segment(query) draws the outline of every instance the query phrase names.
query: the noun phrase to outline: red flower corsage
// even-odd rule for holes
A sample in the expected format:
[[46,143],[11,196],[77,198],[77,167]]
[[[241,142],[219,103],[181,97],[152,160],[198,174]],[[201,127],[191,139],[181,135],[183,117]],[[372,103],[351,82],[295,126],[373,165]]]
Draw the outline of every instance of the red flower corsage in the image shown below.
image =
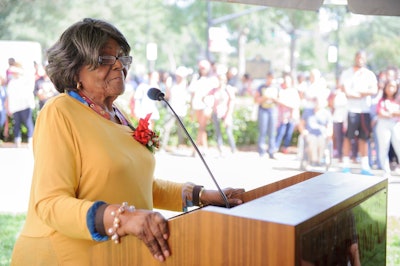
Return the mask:
[[151,112],[143,119],[139,119],[139,121],[138,125],[134,131],[133,133],[133,137],[139,142],[147,147],[150,151],[154,153],[156,149],[158,149],[160,144],[159,139],[159,135],[151,130],[150,128],[149,130],[149,120],[151,116]]

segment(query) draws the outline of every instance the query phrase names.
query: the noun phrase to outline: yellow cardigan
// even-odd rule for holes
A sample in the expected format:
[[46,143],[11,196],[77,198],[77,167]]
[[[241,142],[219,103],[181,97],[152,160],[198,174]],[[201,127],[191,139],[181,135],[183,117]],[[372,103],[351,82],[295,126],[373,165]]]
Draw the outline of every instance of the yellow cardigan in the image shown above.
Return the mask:
[[104,201],[111,204],[120,204],[125,201],[139,209],[152,209],[153,207],[178,211],[182,210],[182,184],[153,179],[155,160],[153,154],[132,137],[132,131],[129,127],[113,123],[99,115],[88,107],[67,94],[63,93],[50,100],[41,111],[36,122],[33,140],[34,156],[34,167],[29,206],[25,224],[14,248],[11,265],[89,265],[89,248],[99,242],[93,241],[86,223],[86,214],[95,201]]

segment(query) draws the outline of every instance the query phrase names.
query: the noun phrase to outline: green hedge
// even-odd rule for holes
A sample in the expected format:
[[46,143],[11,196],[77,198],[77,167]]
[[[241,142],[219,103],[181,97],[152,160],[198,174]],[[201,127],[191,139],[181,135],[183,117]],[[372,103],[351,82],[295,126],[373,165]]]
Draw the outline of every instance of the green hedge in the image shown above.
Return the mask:
[[[233,132],[237,147],[244,146],[250,146],[255,144],[257,140],[258,132],[258,127],[257,122],[251,119],[252,109],[253,108],[241,106],[236,108],[233,115],[234,117],[233,119],[234,123]],[[192,116],[188,115],[182,121],[191,137],[195,140],[197,135],[198,124]],[[215,135],[215,131],[214,126],[211,119],[207,126],[207,132],[209,144],[211,147],[216,145]],[[160,119],[156,123],[156,128],[160,133],[162,139],[162,134],[163,126],[167,112],[167,108],[160,108]],[[177,127],[180,125],[176,125],[172,130],[169,142],[170,145],[176,145],[178,140],[177,139]],[[224,143],[228,143],[227,137],[223,128],[222,131]],[[188,139],[186,145],[190,145],[190,144]]]
[[[234,125],[233,132],[237,147],[243,147],[252,146],[257,143],[258,133],[258,124],[256,120],[256,116],[257,108],[251,98],[239,98],[238,103],[235,108],[233,116]],[[192,138],[196,140],[198,125],[190,114],[184,118],[183,122]],[[167,111],[166,107],[160,107],[160,118],[156,123],[156,129],[160,132],[162,137],[163,124],[164,124]],[[215,129],[211,120],[207,127],[207,133],[210,146],[216,146],[215,135]],[[14,137],[13,132],[13,127],[14,121],[10,116],[9,121],[9,137],[4,141],[13,141]],[[177,143],[176,127],[171,131],[170,142],[171,145],[176,145]],[[25,143],[27,139],[26,135],[28,131],[24,125],[22,128],[22,137]],[[298,132],[296,130],[291,141],[293,145],[297,145]],[[227,137],[225,132],[222,128],[224,143],[228,143]],[[36,108],[33,113],[35,123],[38,112]],[[187,145],[190,145],[189,140],[187,140]]]

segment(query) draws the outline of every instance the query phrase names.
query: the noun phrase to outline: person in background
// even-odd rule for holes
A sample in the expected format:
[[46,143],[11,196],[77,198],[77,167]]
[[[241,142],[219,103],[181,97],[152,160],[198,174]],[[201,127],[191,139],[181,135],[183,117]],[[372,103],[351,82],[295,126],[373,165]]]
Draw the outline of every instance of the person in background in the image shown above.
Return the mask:
[[239,84],[239,76],[238,69],[235,67],[229,67],[229,68],[226,74],[227,78],[227,84],[235,88],[237,88]]
[[39,62],[33,61],[34,75],[35,82],[36,81],[40,80],[44,76],[45,72],[43,65],[38,63]]
[[47,102],[47,100],[57,95],[59,93],[58,92],[54,85],[49,78],[46,72],[35,83],[35,87],[34,94],[38,98],[39,102],[39,110],[41,110],[46,102]]
[[[49,100],[39,114],[35,128],[34,141],[34,166],[29,205],[25,223],[16,241],[12,256],[11,265],[90,265],[91,247],[102,241],[112,241],[119,245],[126,235],[134,235],[145,244],[156,260],[165,261],[171,254],[168,243],[169,233],[167,220],[158,212],[153,211],[153,207],[181,211],[189,206],[207,204],[224,205],[224,200],[218,190],[209,190],[192,183],[176,183],[155,178],[155,158],[153,152],[158,146],[158,137],[148,126],[148,117],[141,119],[135,128],[114,103],[115,99],[124,92],[126,75],[131,64],[130,47],[124,35],[114,26],[104,21],[87,18],[70,26],[47,52],[48,59],[47,72],[60,94]],[[231,206],[243,203],[239,198],[244,189],[225,188],[224,191]],[[127,250],[117,249],[117,256]],[[175,250],[175,256],[179,256],[179,250]]]
[[253,79],[249,73],[244,73],[241,79],[240,85],[239,96],[249,96],[253,97],[253,86],[252,88],[253,83]]
[[[299,93],[301,101],[300,107],[302,116],[304,120],[307,120],[307,117],[314,114],[316,106],[315,107],[316,103],[315,99],[317,98],[321,100],[325,99],[326,107],[328,103],[328,98],[330,94],[330,91],[327,86],[326,80],[322,76],[319,70],[314,68],[310,72],[307,79],[305,74],[298,74],[296,87]],[[303,138],[304,134],[300,134],[298,140],[298,157],[302,159],[304,152],[304,142]]]
[[[187,114],[189,102],[190,102],[190,95],[188,91],[187,84],[187,80],[188,70],[185,66],[181,66],[176,69],[175,74],[175,80],[172,85],[166,90],[165,94],[165,98],[169,103],[176,113],[182,121]],[[177,119],[169,108],[165,118],[163,137],[161,146],[161,150],[167,150],[169,142],[171,131],[174,128],[172,127],[177,125]],[[184,139],[185,135],[184,131],[179,124],[176,129],[177,134],[178,138],[178,146],[184,143]]]
[[309,76],[308,72],[300,72],[297,74],[296,83],[296,87],[298,91],[300,97],[303,101],[304,95],[304,94],[309,85]]
[[298,123],[300,118],[300,102],[301,100],[297,89],[293,85],[293,80],[291,74],[285,72],[283,76],[283,82],[280,89],[277,101],[278,105],[278,126],[275,146],[278,150],[282,146],[281,152],[285,154],[289,152],[288,149],[291,144],[292,139],[294,130]]
[[0,143],[5,140],[8,136],[8,118],[6,106],[7,106],[7,98],[6,81],[4,77],[0,75]]
[[326,107],[328,103],[328,98],[330,94],[330,91],[327,86],[326,81],[321,75],[320,71],[317,69],[311,69],[310,73],[308,86],[304,88],[301,94],[301,105],[302,113],[306,116],[314,113],[316,103],[315,99],[318,98],[321,104],[324,104],[324,102],[320,101],[325,101],[325,105],[324,107]]
[[31,147],[34,128],[33,115],[33,111],[35,107],[34,90],[34,80],[24,74],[24,70],[21,64],[16,62],[9,70],[9,80],[7,86],[7,108],[9,116],[12,116],[14,120],[13,130],[15,147],[21,147],[22,143],[22,126],[24,125],[27,129],[28,147]]
[[8,68],[6,70],[6,83],[5,81],[6,85],[7,85],[9,81],[10,80],[12,79],[12,75],[11,70],[16,64],[16,62],[15,58],[11,57],[8,60]]
[[195,120],[198,124],[198,130],[197,134],[196,143],[202,153],[206,153],[208,146],[208,138],[206,129],[211,119],[212,107],[213,103],[205,101],[207,94],[215,87],[217,83],[217,79],[214,75],[214,70],[212,66],[208,60],[200,60],[198,63],[198,76],[194,76],[189,86],[189,91],[191,94],[191,108],[194,113]]
[[361,158],[361,174],[368,175],[372,175],[369,163],[368,152],[368,142],[371,136],[371,115],[370,113],[371,97],[377,93],[377,79],[374,73],[366,67],[366,61],[367,59],[365,51],[358,51],[354,58],[354,66],[342,72],[340,79],[340,86],[343,86],[347,98],[348,124],[343,149],[343,166],[342,170],[345,174],[350,172],[349,164],[350,160],[350,153],[351,141],[357,139],[358,141],[358,147]]
[[336,90],[332,94],[329,101],[329,105],[331,109],[332,114],[333,126],[333,150],[334,154],[333,157],[337,158],[341,163],[343,156],[343,144],[346,130],[347,126],[347,98],[343,90],[343,86],[337,86]]
[[330,110],[326,106],[326,100],[324,97],[316,97],[314,100],[314,109],[312,113],[303,113],[299,125],[299,130],[303,137],[305,141],[305,153],[308,160],[311,166],[320,166],[325,163],[325,150],[328,144],[332,137],[333,130],[332,115]]
[[212,114],[212,118],[214,125],[218,149],[221,156],[223,153],[223,138],[221,128],[222,125],[225,129],[228,140],[230,147],[231,153],[236,153],[236,145],[233,133],[233,114],[235,105],[236,93],[236,88],[226,83],[228,82],[226,72],[222,69],[217,70],[218,78],[218,86],[210,91],[206,97],[211,97],[211,101],[213,102]]
[[[270,158],[275,160],[275,153],[277,149],[275,142],[276,142],[276,133],[278,121],[278,112],[277,101],[279,92],[279,88],[274,84],[274,73],[271,71],[269,71],[266,76],[265,84],[260,85],[255,93],[255,97],[254,98],[255,102],[258,106],[258,114],[257,118],[258,124],[258,137],[257,146],[258,152],[260,156],[264,156],[267,151]],[[265,146],[265,142],[267,137],[268,139],[268,146],[266,150]]]
[[173,81],[171,74],[167,71],[161,70],[163,71],[159,71],[159,89],[164,93],[168,90],[169,90],[172,85]]
[[371,101],[370,110],[371,121],[372,135],[368,142],[368,152],[369,164],[371,168],[375,167],[378,169],[382,169],[379,157],[379,143],[377,138],[378,136],[377,128],[376,126],[378,118],[377,111],[377,106],[379,101],[382,97],[385,85],[387,81],[388,76],[386,71],[381,71],[377,76],[377,93],[371,97]]
[[[126,84],[129,83],[129,87],[132,89],[128,100],[127,99],[128,104],[129,114],[131,119],[138,120],[138,118],[136,114],[136,110],[135,101],[136,103],[135,97],[135,93],[138,86],[143,82],[143,78],[142,75],[135,75],[128,73],[127,79],[125,81]],[[124,95],[126,92],[125,90]]]
[[135,102],[134,105],[134,109],[135,117],[139,118],[145,118],[147,114],[151,113],[150,122],[150,126],[153,130],[156,123],[154,122],[160,118],[158,107],[158,102],[151,100],[147,95],[150,88],[159,88],[159,84],[160,78],[158,71],[152,71],[148,73],[148,79],[141,82],[136,89],[132,97],[133,97]]
[[400,103],[396,101],[396,96],[399,90],[399,86],[397,82],[393,79],[387,81],[384,87],[382,96],[377,105],[377,117],[376,128],[377,138],[379,150],[379,160],[385,173],[386,177],[391,177],[391,172],[389,160],[389,155],[390,145],[392,145],[394,150],[396,154],[400,154]]
[[[400,154],[396,154],[394,150],[392,143],[390,146],[389,155],[390,169],[399,173],[400,173],[399,162]],[[400,82],[400,72],[398,68],[394,67],[389,67],[386,69],[386,73],[387,79],[395,80],[399,86]],[[400,94],[399,91],[396,95],[396,100],[399,104],[400,102]]]

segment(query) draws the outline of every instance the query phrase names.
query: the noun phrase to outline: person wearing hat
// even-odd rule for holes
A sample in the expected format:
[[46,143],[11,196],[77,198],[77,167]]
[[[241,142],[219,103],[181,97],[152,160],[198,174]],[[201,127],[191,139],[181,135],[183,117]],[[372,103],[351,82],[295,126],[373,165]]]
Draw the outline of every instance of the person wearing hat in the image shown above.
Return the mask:
[[198,73],[192,79],[188,88],[191,94],[191,108],[193,112],[195,120],[198,124],[196,143],[200,148],[202,153],[206,153],[208,146],[208,138],[206,129],[208,124],[211,120],[212,109],[213,103],[206,100],[210,97],[206,97],[211,90],[217,85],[218,80],[216,76],[214,75],[211,63],[207,60],[200,60],[198,63]]

